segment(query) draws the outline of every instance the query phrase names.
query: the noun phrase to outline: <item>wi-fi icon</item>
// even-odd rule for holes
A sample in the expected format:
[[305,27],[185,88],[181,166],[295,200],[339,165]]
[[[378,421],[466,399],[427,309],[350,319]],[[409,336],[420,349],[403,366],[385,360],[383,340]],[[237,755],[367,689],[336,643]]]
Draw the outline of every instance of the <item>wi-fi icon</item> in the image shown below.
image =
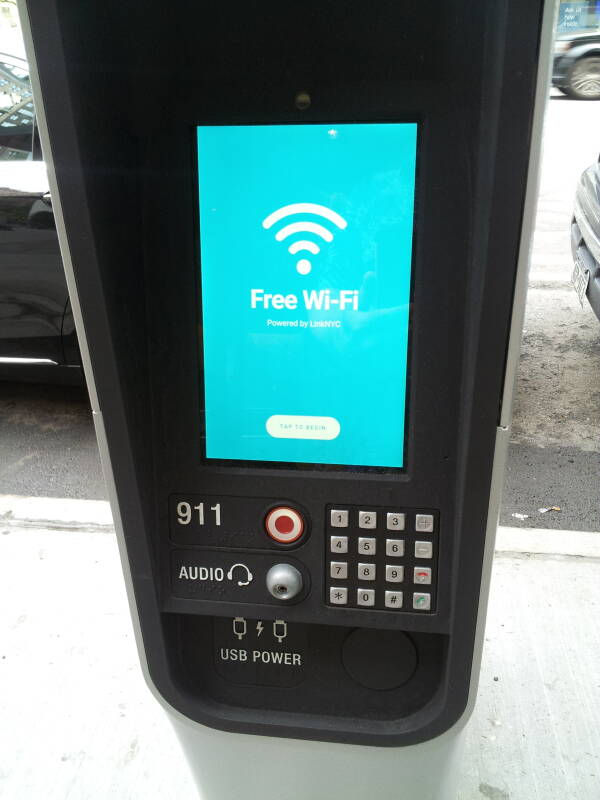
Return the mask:
[[[281,207],[266,217],[262,223],[263,228],[269,229],[278,222],[292,215],[305,214],[315,215],[323,218],[334,224],[341,230],[347,228],[347,222],[341,215],[327,207],[312,203],[296,203]],[[276,241],[282,241],[297,234],[315,234],[326,242],[331,242],[334,237],[333,233],[322,224],[306,220],[292,222],[279,229],[275,235]],[[320,246],[313,241],[302,238],[296,240],[288,246],[288,251],[293,255],[306,251],[314,255],[320,252]],[[312,270],[312,263],[306,258],[301,258],[297,261],[296,268],[301,275],[307,275]]]

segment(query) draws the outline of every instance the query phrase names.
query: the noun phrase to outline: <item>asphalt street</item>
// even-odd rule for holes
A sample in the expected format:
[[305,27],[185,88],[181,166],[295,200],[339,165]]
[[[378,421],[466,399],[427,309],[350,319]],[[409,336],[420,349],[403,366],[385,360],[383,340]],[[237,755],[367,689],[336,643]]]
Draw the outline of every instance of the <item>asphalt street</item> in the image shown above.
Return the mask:
[[107,499],[99,458],[91,412],[86,390],[79,387],[0,382],[0,494],[61,497],[84,499]]
[[[581,309],[570,283],[571,262],[569,232],[574,191],[580,172],[597,159],[600,148],[600,102],[571,101],[554,92],[548,108],[538,212],[521,359],[517,382],[512,439],[500,522],[512,526],[600,531],[599,489],[600,483],[600,324],[589,308]],[[86,391],[79,388],[0,382],[0,494],[105,499],[106,495]],[[541,513],[539,509],[555,506],[562,510]]]
[[[570,283],[572,260],[570,249],[570,227],[575,189],[580,173],[597,160],[600,150],[600,102],[573,101],[554,91],[547,110],[538,208],[520,363],[517,378],[511,442],[501,514],[501,524],[516,526],[600,531],[600,507],[598,500],[600,485],[600,323],[587,305],[582,309]],[[538,509],[558,506],[561,510],[543,513]]]

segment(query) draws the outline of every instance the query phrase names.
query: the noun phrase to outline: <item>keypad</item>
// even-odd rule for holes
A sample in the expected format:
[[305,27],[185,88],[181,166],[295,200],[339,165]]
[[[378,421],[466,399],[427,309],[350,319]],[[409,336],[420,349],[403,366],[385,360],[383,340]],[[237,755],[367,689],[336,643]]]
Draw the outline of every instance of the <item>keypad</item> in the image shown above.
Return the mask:
[[432,613],[436,609],[437,569],[440,529],[439,514],[437,510],[336,505],[326,508],[327,537],[326,600],[329,605],[347,608],[368,608],[387,612]]

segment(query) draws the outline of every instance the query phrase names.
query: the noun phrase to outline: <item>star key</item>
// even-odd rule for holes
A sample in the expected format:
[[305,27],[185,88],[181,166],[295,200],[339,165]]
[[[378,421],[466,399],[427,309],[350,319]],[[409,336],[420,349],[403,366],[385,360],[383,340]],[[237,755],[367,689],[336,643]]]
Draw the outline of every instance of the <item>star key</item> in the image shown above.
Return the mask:
[[329,592],[329,599],[331,604],[338,605],[347,605],[348,591],[346,587],[330,587]]

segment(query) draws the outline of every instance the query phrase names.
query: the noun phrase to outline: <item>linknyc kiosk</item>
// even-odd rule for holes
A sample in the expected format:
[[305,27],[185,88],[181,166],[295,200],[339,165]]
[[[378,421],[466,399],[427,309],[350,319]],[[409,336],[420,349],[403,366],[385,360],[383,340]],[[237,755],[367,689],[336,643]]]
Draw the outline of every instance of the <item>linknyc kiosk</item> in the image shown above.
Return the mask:
[[515,367],[519,346],[554,7],[542,0],[326,0],[85,3],[80,0],[30,0],[21,6],[43,147],[51,178],[53,202],[144,673],[174,725],[204,798],[427,800],[454,796],[454,776],[463,730],[475,698]]

